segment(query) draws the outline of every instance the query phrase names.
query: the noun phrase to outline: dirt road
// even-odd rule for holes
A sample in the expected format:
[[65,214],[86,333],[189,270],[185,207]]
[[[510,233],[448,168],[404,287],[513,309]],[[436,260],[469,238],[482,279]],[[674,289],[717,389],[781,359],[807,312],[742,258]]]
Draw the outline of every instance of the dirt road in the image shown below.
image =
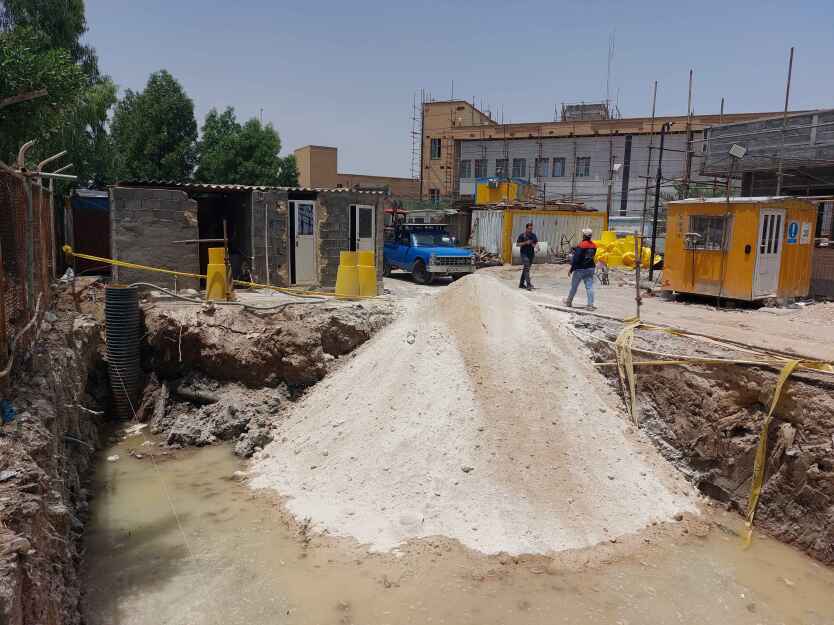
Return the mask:
[[411,312],[360,348],[351,362],[316,386],[296,405],[282,428],[282,439],[268,447],[254,469],[256,488],[273,488],[288,498],[288,509],[299,519],[310,518],[314,528],[337,535],[351,536],[375,550],[389,550],[413,538],[437,535],[449,537],[483,553],[548,553],[606,542],[696,509],[688,486],[676,479],[649,441],[634,431],[605,399],[611,393],[585,362],[572,337],[564,336],[525,296],[485,272],[443,288],[425,292],[415,299]]
[[[760,347],[793,353],[811,358],[831,359],[834,352],[834,303],[817,303],[799,308],[717,309],[706,300],[686,303],[662,300],[658,297],[644,297],[640,315],[644,321],[664,324],[691,331],[742,342]],[[634,276],[623,273],[612,274],[612,283],[606,287],[596,283],[596,304],[600,312],[622,318],[635,315],[634,285],[625,283]],[[570,284],[566,265],[534,265],[533,281],[537,289],[528,295],[533,301],[546,304],[562,305]],[[483,269],[478,272],[496,276],[509,286],[517,286],[519,267],[505,266]],[[585,286],[581,286],[574,302],[575,306],[585,306]]]

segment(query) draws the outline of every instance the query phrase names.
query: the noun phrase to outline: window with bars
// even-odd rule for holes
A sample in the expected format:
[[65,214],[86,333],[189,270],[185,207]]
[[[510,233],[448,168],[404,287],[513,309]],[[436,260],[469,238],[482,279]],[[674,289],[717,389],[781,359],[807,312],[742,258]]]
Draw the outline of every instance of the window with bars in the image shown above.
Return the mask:
[[549,177],[549,170],[550,158],[535,158],[535,177]]
[[437,138],[432,138],[430,146],[431,156],[431,160],[437,160],[441,158],[441,139]]
[[520,158],[514,158],[512,164],[512,177],[517,178],[526,178],[526,159]]
[[475,159],[475,178],[484,178],[488,176],[487,169],[487,159]]
[[565,177],[566,162],[566,158],[558,157],[553,159],[552,174],[553,177]]
[[432,204],[439,204],[440,200],[440,193],[439,189],[433,188],[429,190],[429,199]]
[[504,177],[508,176],[508,159],[503,158],[499,159],[496,159],[496,166],[495,173],[496,177]]
[[684,248],[692,250],[721,250],[723,243],[726,250],[729,239],[729,232],[725,233],[725,229],[728,225],[728,218],[724,216],[696,215],[690,215],[689,230],[684,236]]
[[471,160],[460,160],[459,177],[462,178],[472,178],[472,167]]
[[590,177],[590,169],[591,157],[576,157],[576,177]]

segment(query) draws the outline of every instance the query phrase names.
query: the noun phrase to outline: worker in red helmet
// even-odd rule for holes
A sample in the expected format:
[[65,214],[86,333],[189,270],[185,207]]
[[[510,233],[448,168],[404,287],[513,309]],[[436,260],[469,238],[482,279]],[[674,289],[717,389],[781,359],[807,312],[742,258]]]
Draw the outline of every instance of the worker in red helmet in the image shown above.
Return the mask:
[[571,278],[571,285],[569,293],[565,301],[566,306],[571,307],[580,283],[584,283],[586,289],[588,310],[595,310],[593,289],[596,263],[595,258],[597,247],[592,240],[593,231],[588,228],[582,230],[582,241],[572,250],[571,267],[568,274]]

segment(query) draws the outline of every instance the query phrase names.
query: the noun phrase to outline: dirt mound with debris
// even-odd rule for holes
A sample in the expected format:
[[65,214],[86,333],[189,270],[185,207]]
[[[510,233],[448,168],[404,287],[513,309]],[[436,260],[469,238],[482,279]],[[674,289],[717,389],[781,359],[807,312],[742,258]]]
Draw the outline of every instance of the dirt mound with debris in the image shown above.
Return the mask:
[[[636,378],[642,425],[667,457],[686,473],[702,492],[743,513],[747,508],[756,449],[778,377],[776,369],[746,366],[708,367],[696,366],[638,367]],[[834,382],[830,377],[796,372],[786,383],[768,433],[768,456],[764,484],[755,519],[756,527],[826,563],[834,564]],[[667,334],[637,332],[634,347],[666,353],[708,357],[750,359],[751,354]],[[573,321],[581,330],[612,342],[621,326],[605,321],[586,318]],[[602,360],[614,359],[609,343],[590,343],[590,349]],[[604,368],[611,376],[612,393],[617,385],[615,368]]]
[[688,484],[677,482],[648,439],[642,438],[607,404],[595,372],[586,366],[572,338],[558,334],[540,312],[492,277],[476,274],[445,288],[439,296],[426,295],[412,310],[357,351],[354,359],[310,391],[291,411],[280,430],[280,439],[265,449],[252,471],[254,488],[273,488],[287,497],[288,509],[299,519],[309,518],[315,528],[337,535],[351,536],[375,550],[389,550],[411,539],[436,535],[447,536],[483,553],[547,553],[612,541],[657,522],[669,521],[696,510]]
[[335,359],[351,352],[392,319],[394,309],[384,303],[357,303],[315,304],[293,306],[268,315],[261,315],[234,307],[225,306],[196,308],[192,305],[156,304],[143,307],[148,347],[145,369],[157,371],[164,378],[177,377],[188,371],[199,371],[216,380],[235,382],[254,388],[285,385],[291,389],[302,389],[322,379]]

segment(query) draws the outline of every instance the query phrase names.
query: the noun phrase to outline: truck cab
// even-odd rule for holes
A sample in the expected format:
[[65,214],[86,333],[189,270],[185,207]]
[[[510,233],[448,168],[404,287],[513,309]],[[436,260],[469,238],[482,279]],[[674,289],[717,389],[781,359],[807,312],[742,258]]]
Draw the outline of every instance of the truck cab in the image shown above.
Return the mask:
[[420,284],[430,284],[437,276],[449,276],[455,279],[461,276],[474,272],[475,268],[474,256],[471,250],[465,247],[457,247],[453,238],[443,224],[399,224],[387,230],[384,245],[384,275],[389,276],[395,268],[411,273],[415,281]]

